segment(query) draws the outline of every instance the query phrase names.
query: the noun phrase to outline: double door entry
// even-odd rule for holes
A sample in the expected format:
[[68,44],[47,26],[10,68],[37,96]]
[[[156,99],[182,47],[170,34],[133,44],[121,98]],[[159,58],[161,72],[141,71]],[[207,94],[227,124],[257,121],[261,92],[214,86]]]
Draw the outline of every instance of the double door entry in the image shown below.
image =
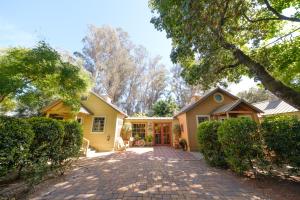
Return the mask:
[[171,145],[171,123],[154,123],[154,144],[157,145]]

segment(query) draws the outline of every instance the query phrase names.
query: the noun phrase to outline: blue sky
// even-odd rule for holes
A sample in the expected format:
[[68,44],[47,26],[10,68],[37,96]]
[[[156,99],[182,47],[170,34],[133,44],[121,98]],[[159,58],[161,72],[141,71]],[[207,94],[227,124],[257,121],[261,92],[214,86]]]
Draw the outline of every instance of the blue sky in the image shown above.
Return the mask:
[[[32,46],[39,40],[46,40],[52,47],[71,52],[82,50],[82,38],[87,34],[87,25],[92,24],[97,26],[108,25],[116,28],[119,27],[129,33],[130,38],[134,44],[145,46],[152,56],[158,55],[162,56],[162,61],[169,69],[172,65],[169,56],[171,49],[171,40],[167,39],[165,32],[158,32],[150,22],[152,14],[148,6],[148,0],[78,0],[74,1],[68,0],[28,0],[24,1],[10,0],[1,2],[0,13],[0,47],[19,46]],[[239,85],[231,84],[229,90],[235,93],[247,89],[256,84],[251,80],[245,78]]]
[[66,50],[72,52],[82,50],[82,45],[81,41],[87,31],[87,25],[92,24],[97,26],[108,25],[115,27],[120,27],[129,33],[131,40],[136,44],[145,46],[152,56],[159,55],[163,56],[163,63],[168,66],[172,64],[169,58],[171,47],[171,41],[166,39],[164,32],[158,32],[150,22],[152,14],[148,6],[148,0],[113,0],[109,1],[93,0],[80,0],[76,1],[66,0],[57,0],[45,1],[31,0],[23,1],[10,0],[1,3],[0,12],[0,47],[7,46],[23,45],[29,46],[33,44],[38,40],[45,40],[54,47]]

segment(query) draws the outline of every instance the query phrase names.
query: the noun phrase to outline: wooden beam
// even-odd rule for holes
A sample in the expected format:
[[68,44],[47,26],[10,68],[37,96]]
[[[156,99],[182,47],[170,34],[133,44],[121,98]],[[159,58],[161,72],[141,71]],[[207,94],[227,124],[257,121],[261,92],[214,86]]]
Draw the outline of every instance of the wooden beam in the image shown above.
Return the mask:
[[226,112],[226,116],[228,120],[229,118],[229,112]]
[[230,111],[227,113],[232,113],[245,114],[253,114],[253,112],[251,111]]

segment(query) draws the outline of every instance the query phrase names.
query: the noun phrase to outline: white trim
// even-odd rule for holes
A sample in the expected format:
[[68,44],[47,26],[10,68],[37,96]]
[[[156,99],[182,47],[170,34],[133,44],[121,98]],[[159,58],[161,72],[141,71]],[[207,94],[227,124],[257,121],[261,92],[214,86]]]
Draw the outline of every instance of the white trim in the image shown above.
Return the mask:
[[[218,103],[222,103],[224,100],[224,95],[219,92],[216,92],[213,96],[214,101]],[[216,95],[220,95],[222,98],[222,100],[221,101],[217,101],[215,98]]]
[[[92,118],[91,129],[91,133],[100,134],[104,134],[106,126],[106,116],[93,116]],[[104,118],[104,124],[103,131],[101,132],[97,132],[99,131],[94,132],[93,129],[94,120],[95,118],[99,118],[100,117]]]
[[199,125],[198,121],[198,117],[207,117],[209,122],[210,120],[210,115],[196,115],[196,121],[197,127]]

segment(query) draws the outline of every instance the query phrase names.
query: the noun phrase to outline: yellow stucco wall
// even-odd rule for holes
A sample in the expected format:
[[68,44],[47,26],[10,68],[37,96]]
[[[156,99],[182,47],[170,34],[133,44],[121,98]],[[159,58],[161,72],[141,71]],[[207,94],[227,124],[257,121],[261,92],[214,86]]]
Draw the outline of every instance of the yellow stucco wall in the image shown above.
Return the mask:
[[[87,100],[81,102],[85,107],[93,113],[93,115],[91,115],[80,113],[76,117],[82,117],[82,125],[84,138],[88,139],[90,142],[90,146],[94,148],[99,151],[108,151],[114,149],[115,141],[116,136],[120,135],[119,131],[121,130],[121,125],[122,121],[125,116],[121,114],[104,101],[91,92]],[[92,132],[93,117],[105,117],[105,124],[103,132]],[[69,111],[71,110],[66,106],[61,103],[53,107],[45,113],[47,114],[54,113],[65,113],[67,117]]]
[[199,147],[198,148],[197,131],[197,121],[196,116],[199,115],[208,115],[214,110],[222,105],[228,104],[235,100],[235,99],[223,93],[222,94],[224,98],[223,100],[220,104],[214,100],[214,95],[210,95],[206,100],[199,104],[191,110],[186,113],[187,119],[188,134],[190,150],[193,151],[197,151]]
[[189,134],[188,132],[187,121],[186,113],[184,113],[178,116],[177,117],[178,122],[181,128],[181,136],[180,136],[181,138],[186,140],[188,145],[188,150],[190,150]]

